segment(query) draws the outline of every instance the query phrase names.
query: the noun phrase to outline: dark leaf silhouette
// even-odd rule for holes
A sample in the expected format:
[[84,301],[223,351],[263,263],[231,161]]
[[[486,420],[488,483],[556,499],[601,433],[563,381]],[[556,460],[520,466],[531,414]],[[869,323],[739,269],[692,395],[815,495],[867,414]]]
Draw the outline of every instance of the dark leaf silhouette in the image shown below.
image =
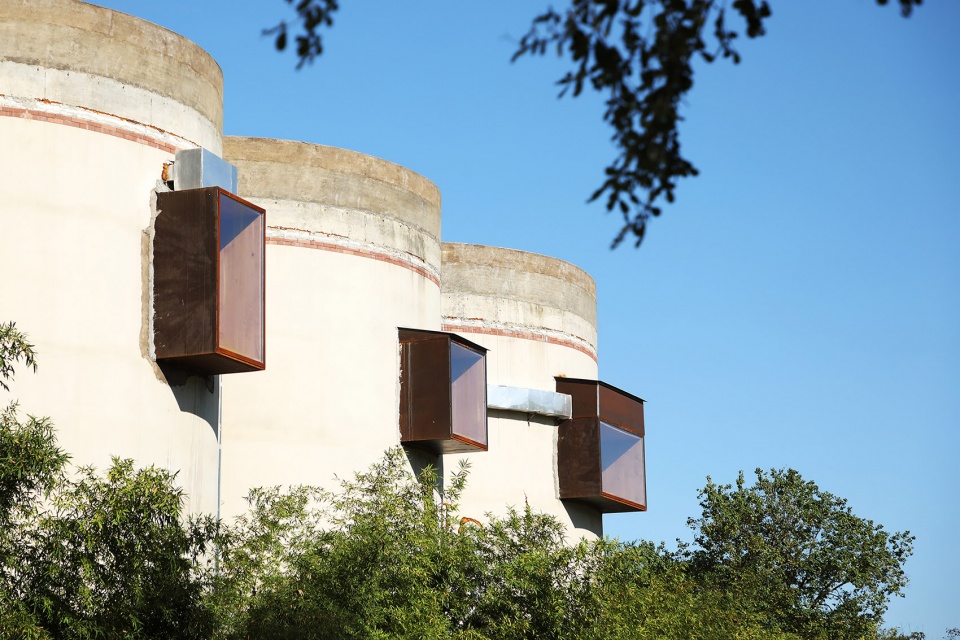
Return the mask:
[[[698,57],[710,64],[720,57],[738,64],[741,58],[733,44],[742,31],[749,39],[764,36],[772,10],[767,0],[735,0],[728,5],[724,0],[570,0],[566,9],[549,9],[533,18],[529,31],[520,39],[513,60],[529,55],[542,56],[553,50],[560,57],[568,58],[573,68],[557,81],[560,96],[580,96],[585,88],[591,88],[605,97],[604,121],[611,126],[617,154],[605,170],[604,180],[588,201],[604,198],[607,211],[619,210],[624,224],[611,245],[616,248],[628,235],[640,246],[650,217],[660,215],[660,198],[673,203],[678,180],[699,174],[693,164],[682,155],[678,129],[681,104],[693,85],[693,61]],[[322,54],[321,28],[332,26],[332,15],[339,9],[337,0],[299,0],[296,4],[298,69]],[[264,33],[277,34],[276,49],[285,49],[287,24],[283,22]],[[902,15],[907,17],[923,0],[898,0]],[[738,24],[728,26],[728,11]],[[705,34],[712,23],[712,38]],[[889,0],[876,0],[882,6]]]

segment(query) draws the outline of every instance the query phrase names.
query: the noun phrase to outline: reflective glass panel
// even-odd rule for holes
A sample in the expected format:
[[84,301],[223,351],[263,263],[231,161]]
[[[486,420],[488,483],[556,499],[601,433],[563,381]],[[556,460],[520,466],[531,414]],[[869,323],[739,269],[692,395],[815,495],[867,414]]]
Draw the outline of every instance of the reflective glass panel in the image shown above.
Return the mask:
[[237,354],[258,362],[263,362],[263,257],[264,217],[260,212],[250,208],[224,194],[220,194],[220,235],[219,239],[220,259],[219,289],[219,346]]
[[485,359],[483,355],[455,343],[451,341],[451,365],[453,433],[483,445],[487,444]]
[[601,484],[603,492],[640,505],[646,506],[645,485],[645,466],[643,438],[601,421],[600,426],[602,477]]

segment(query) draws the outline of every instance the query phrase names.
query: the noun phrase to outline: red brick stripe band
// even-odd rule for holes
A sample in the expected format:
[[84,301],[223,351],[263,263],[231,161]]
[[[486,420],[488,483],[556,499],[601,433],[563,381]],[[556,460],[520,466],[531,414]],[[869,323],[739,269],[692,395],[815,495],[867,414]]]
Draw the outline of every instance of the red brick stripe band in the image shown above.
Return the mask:
[[442,330],[457,333],[471,333],[487,335],[492,335],[530,340],[563,346],[574,349],[590,357],[594,362],[598,361],[597,353],[591,349],[571,339],[558,338],[533,331],[525,331],[501,328],[479,327],[470,325],[448,324],[442,324]]
[[370,250],[336,244],[313,239],[299,239],[267,237],[266,244],[286,246],[295,246],[363,257],[399,266],[409,270],[432,282],[439,287],[441,282],[437,276],[419,265],[401,258]]
[[117,127],[79,118],[54,113],[22,108],[0,107],[0,117],[13,117],[30,120],[53,123],[96,132],[120,138],[148,146],[174,155],[178,148],[168,143],[159,141],[150,137]]

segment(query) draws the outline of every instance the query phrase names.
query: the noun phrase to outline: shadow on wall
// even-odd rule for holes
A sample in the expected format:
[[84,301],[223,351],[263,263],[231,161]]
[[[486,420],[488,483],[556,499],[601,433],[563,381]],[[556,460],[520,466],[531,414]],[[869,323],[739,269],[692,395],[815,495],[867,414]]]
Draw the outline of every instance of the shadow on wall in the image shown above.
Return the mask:
[[204,420],[211,428],[215,436],[217,436],[220,399],[219,397],[220,389],[216,376],[200,376],[179,367],[167,364],[158,364],[178,405],[181,412],[192,414]]
[[563,501],[563,506],[567,512],[575,528],[591,531],[602,537],[603,533],[602,514],[596,509],[587,505],[583,505],[568,501]]
[[437,480],[436,490],[442,495],[444,487],[444,473],[442,456],[439,456],[433,453],[405,445],[404,450],[412,471],[417,477],[428,467],[432,467],[435,472]]

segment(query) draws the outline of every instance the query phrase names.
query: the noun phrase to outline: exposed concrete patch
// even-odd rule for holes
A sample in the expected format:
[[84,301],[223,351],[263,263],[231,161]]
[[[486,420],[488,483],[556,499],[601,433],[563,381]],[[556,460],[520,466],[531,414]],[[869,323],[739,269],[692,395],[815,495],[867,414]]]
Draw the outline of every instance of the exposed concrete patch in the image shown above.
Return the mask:
[[[255,138],[225,137],[223,158],[238,166],[240,174],[239,196],[320,205],[312,208],[292,209],[285,214],[302,218],[299,223],[282,225],[348,235],[382,235],[385,239],[394,233],[394,224],[380,229],[380,221],[395,221],[418,236],[427,237],[439,246],[441,202],[439,188],[424,177],[396,164],[352,151],[301,142]],[[361,220],[348,215],[352,212],[362,212],[368,215]],[[346,212],[350,219],[338,221],[337,212]]]
[[597,361],[596,289],[594,280],[583,270],[569,263],[547,256],[503,248],[455,243],[442,243],[442,308],[444,329],[535,340],[573,348]]
[[[248,162],[267,165],[297,166],[303,174],[314,177],[318,174],[329,173],[351,176],[356,182],[377,181],[409,192],[424,200],[431,207],[439,209],[441,204],[440,192],[436,185],[426,178],[402,166],[379,158],[354,151],[311,143],[261,138],[226,136],[224,140],[224,158],[232,162]],[[289,180],[264,182],[248,175],[250,181],[246,186],[264,197],[290,197]],[[331,196],[314,187],[295,192],[299,199],[307,201],[327,201]],[[423,227],[431,230],[432,225],[428,224]],[[274,195],[268,194],[267,190],[273,190]]]
[[[33,74],[35,82],[44,82],[49,90],[58,91],[62,89],[70,93],[82,92],[89,75],[110,79],[129,87],[167,98],[191,109],[213,124],[218,131],[222,128],[223,77],[219,65],[200,47],[179,35],[149,22],[125,14],[75,0],[20,0],[0,2],[0,60],[52,70],[67,83],[52,82],[41,74]],[[70,73],[81,77],[75,82],[69,78]]]
[[156,363],[154,337],[154,315],[153,292],[154,276],[153,253],[153,244],[155,237],[155,224],[159,211],[157,207],[157,191],[165,191],[169,190],[162,181],[158,181],[156,189],[150,192],[150,220],[148,225],[141,233],[141,327],[139,337],[141,355],[150,365],[158,381],[168,383],[165,374]]
[[[595,305],[596,288],[594,280],[587,272],[568,262],[551,257],[524,251],[489,246],[459,243],[444,242],[442,246],[444,267],[454,272],[467,267],[481,267],[501,272],[508,272],[518,275],[525,274],[538,275],[559,281],[592,299]],[[467,291],[471,289],[469,280],[465,280],[456,288]],[[534,299],[539,295],[537,290],[523,292]]]

